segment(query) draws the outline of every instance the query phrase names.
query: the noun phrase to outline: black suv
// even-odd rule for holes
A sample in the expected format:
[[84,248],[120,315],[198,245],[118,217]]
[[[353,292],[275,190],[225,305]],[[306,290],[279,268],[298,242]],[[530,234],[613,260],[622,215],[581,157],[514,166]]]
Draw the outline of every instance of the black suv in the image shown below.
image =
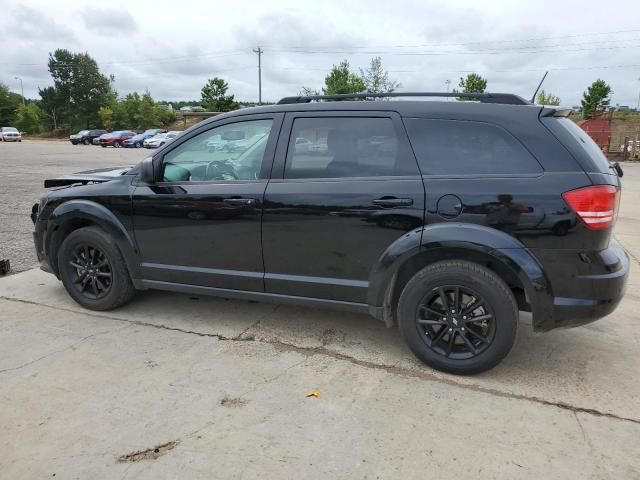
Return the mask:
[[92,130],[81,130],[76,134],[70,135],[69,139],[72,144],[75,145],[81,144],[88,145],[92,144],[93,140],[108,132],[105,130],[94,129]]
[[[193,294],[332,307],[369,313],[389,326],[396,323],[413,352],[431,367],[458,374],[477,373],[495,366],[507,355],[516,337],[519,310],[531,311],[535,332],[587,323],[613,312],[623,296],[630,263],[625,253],[611,238],[619,204],[621,168],[610,165],[593,141],[567,117],[569,111],[530,104],[518,96],[506,94],[476,94],[467,101],[370,101],[375,95],[346,96],[285,98],[275,105],[234,111],[199,123],[131,169],[88,172],[45,181],[45,187],[66,186],[47,193],[33,209],[36,249],[42,268],[59,277],[70,295],[82,306],[96,310],[114,309],[132,298],[136,290],[156,289]],[[435,97],[436,93],[382,95]]]

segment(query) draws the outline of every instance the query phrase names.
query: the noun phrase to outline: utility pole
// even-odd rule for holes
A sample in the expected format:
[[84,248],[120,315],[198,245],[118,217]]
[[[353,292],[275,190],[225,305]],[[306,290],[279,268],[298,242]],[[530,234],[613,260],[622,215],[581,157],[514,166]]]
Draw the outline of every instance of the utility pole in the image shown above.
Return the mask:
[[261,56],[264,51],[258,45],[257,49],[253,49],[253,52],[257,54],[258,56],[258,69],[259,91],[259,105],[263,104],[262,103],[262,97],[261,92],[262,94],[261,79]]
[[22,103],[25,104],[25,99],[24,95],[23,82],[22,78],[16,76],[13,78],[20,81],[21,89]]

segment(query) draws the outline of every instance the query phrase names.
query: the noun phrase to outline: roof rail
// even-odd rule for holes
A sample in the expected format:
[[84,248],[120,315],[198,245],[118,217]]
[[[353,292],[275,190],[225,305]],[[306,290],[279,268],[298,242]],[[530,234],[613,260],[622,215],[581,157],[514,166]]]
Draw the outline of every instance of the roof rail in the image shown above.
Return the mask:
[[532,103],[517,95],[505,93],[491,93],[431,92],[394,92],[390,93],[364,93],[302,96],[285,97],[278,101],[277,104],[286,104],[309,103],[312,101],[327,100],[340,100],[363,99],[385,98],[396,97],[457,97],[471,100],[475,100],[481,103],[489,103],[519,105],[528,105]]

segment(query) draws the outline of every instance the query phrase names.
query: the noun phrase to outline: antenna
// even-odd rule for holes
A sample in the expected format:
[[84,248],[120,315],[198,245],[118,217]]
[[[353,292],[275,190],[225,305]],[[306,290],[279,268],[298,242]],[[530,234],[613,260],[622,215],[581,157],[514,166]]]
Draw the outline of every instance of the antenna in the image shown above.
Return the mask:
[[542,85],[545,79],[548,74],[548,71],[546,71],[543,76],[536,89],[533,94],[532,98],[531,99],[531,103],[534,103],[535,105],[535,100],[536,96]]

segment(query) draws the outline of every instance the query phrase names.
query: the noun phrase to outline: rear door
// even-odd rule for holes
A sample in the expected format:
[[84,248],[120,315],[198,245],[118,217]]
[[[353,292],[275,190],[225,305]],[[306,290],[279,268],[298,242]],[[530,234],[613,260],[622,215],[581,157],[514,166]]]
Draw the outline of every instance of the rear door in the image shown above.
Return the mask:
[[407,232],[423,225],[425,191],[417,164],[410,148],[399,116],[393,112],[302,112],[286,114],[276,153],[273,174],[265,193],[262,233],[266,292],[366,304],[370,273],[385,250]]

